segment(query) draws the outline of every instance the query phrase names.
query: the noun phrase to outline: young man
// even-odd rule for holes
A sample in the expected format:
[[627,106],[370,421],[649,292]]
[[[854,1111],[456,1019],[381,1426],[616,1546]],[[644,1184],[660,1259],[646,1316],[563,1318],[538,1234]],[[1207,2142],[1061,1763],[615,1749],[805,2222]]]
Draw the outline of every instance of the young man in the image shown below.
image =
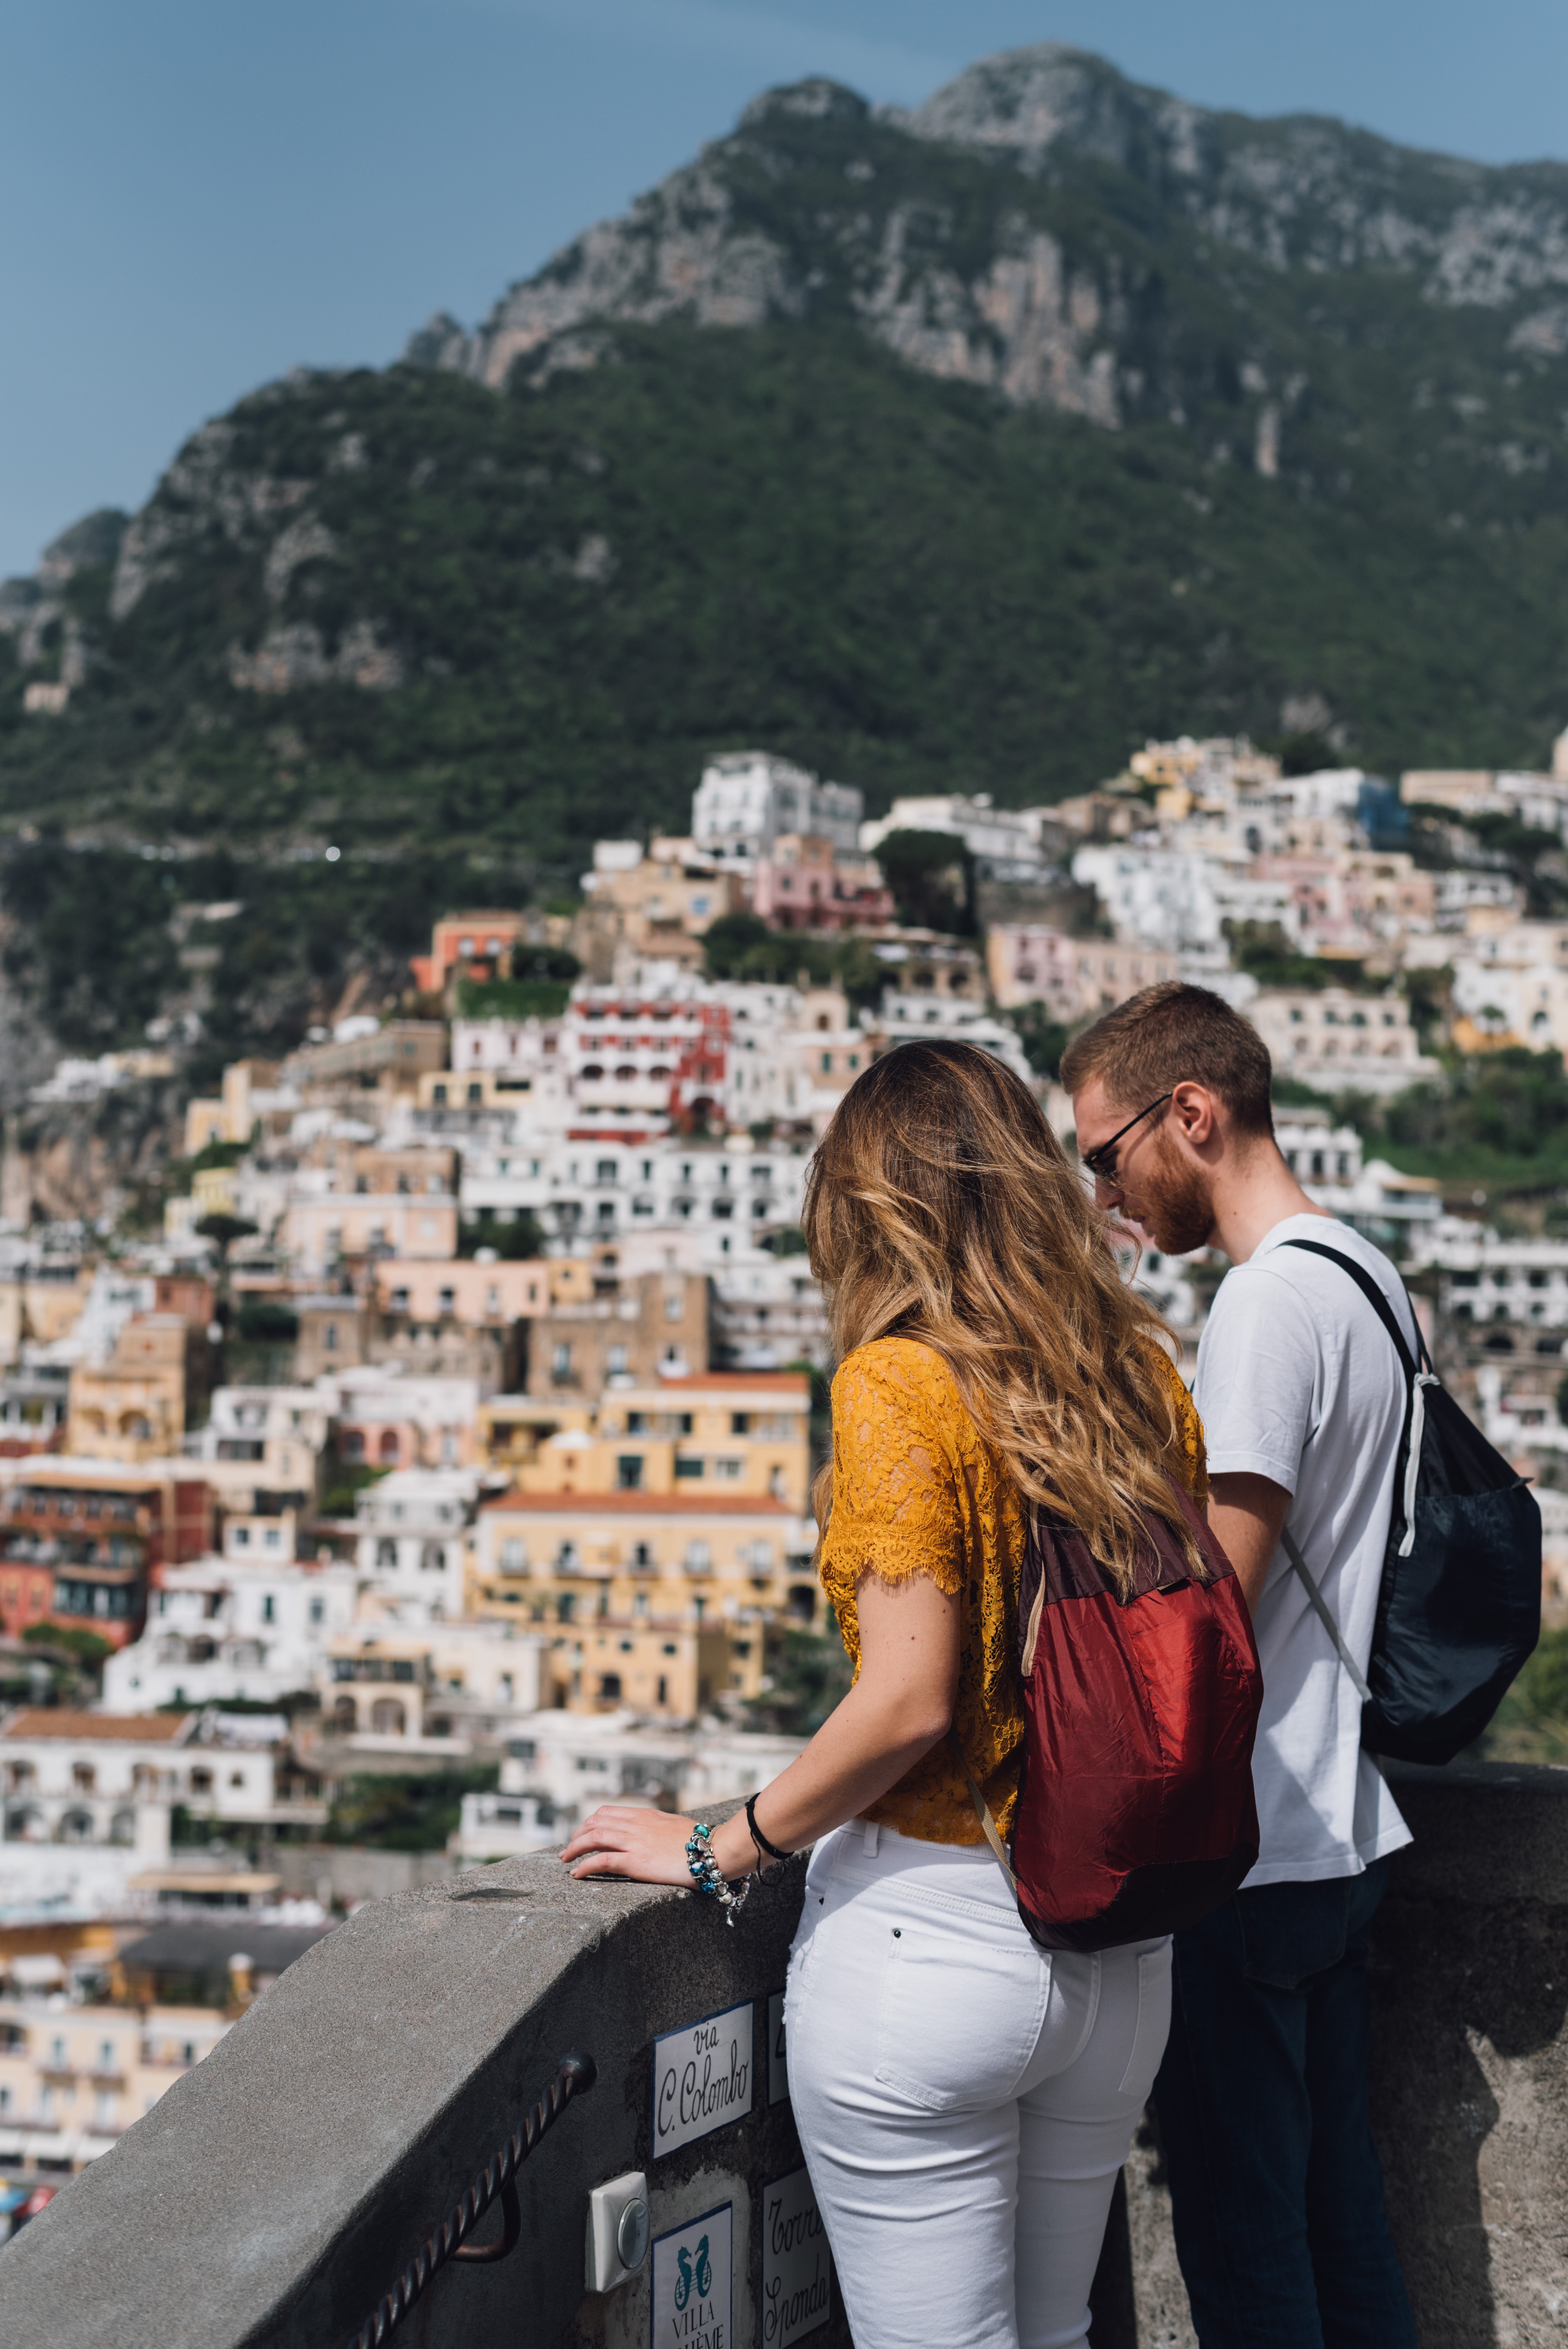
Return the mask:
[[1413,2320],[1391,2240],[1368,2116],[1368,1941],[1391,1851],[1411,1839],[1380,1771],[1359,1744],[1360,1700],[1281,1544],[1287,1526],[1363,1671],[1372,1638],[1405,1406],[1405,1382],[1387,1333],[1349,1274],[1290,1241],[1325,1243],[1367,1269],[1413,1337],[1409,1302],[1387,1258],[1351,1228],[1315,1206],[1295,1180],[1273,1137],[1269,1054],[1253,1028],[1211,992],[1173,982],[1145,989],[1076,1040],[1062,1061],[1062,1081],[1074,1098],[1078,1146],[1102,1205],[1170,1255],[1212,1245],[1232,1260],[1202,1340],[1194,1392],[1208,1442],[1212,1524],[1234,1565],[1252,1609],[1265,1686],[1253,1767],[1262,1839],[1259,1863],[1235,1899],[1174,1940],[1172,2033],[1153,2095],[1168,2158],[1178,2251],[1202,2349],[1417,2349]]

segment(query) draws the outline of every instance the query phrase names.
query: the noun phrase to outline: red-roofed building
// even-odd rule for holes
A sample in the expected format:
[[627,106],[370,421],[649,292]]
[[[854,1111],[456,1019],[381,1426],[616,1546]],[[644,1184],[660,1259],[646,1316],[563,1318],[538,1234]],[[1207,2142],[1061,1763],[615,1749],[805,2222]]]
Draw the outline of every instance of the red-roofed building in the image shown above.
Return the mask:
[[485,910],[443,916],[434,926],[430,956],[412,957],[409,966],[420,992],[432,995],[442,991],[455,971],[482,981],[496,978],[503,957],[509,957],[522,926],[522,915],[514,911]]
[[[43,1619],[95,1631],[118,1648],[137,1637],[147,1612],[147,1594],[162,1566],[200,1558],[213,1546],[213,1514],[211,1489],[176,1461],[131,1464],[66,1454],[37,1457],[17,1465],[0,1504],[0,1619],[17,1632]],[[51,1584],[49,1603],[41,1616],[36,1607],[44,1574]]]

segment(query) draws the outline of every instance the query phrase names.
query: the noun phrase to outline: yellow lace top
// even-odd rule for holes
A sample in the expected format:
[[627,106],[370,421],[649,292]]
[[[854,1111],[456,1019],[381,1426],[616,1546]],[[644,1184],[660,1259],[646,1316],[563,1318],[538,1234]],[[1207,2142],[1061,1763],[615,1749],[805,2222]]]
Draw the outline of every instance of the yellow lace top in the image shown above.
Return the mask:
[[[965,1754],[1006,1837],[1017,1795],[1017,1752],[1024,1731],[1014,1623],[1026,1532],[1025,1509],[1002,1464],[980,1436],[946,1361],[923,1342],[892,1337],[861,1348],[842,1363],[832,1384],[833,1475],[831,1512],[819,1570],[858,1677],[861,1655],[855,1588],[865,1574],[892,1583],[923,1572],[962,1602],[961,1652],[954,1723]],[[965,1779],[943,1740],[864,1816],[919,1839],[965,1844],[983,1840]],[[1177,1471],[1200,1507],[1207,1499],[1207,1475],[1202,1426],[1180,1375],[1161,1353],[1184,1435],[1185,1463]]]

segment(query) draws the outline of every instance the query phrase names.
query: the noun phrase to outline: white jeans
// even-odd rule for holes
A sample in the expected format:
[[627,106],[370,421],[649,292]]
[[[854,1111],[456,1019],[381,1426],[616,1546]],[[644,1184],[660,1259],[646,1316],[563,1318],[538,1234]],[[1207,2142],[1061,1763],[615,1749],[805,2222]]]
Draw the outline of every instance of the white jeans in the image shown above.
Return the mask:
[[1171,1956],[1168,1938],[1086,1956],[1042,1952],[1028,1937],[989,1848],[924,1843],[854,1821],[816,1847],[787,1982],[787,2047],[793,2110],[858,2349],[1067,2349],[1088,2339],[1088,2301],[1116,2178],[1163,2052],[1171,2013]]

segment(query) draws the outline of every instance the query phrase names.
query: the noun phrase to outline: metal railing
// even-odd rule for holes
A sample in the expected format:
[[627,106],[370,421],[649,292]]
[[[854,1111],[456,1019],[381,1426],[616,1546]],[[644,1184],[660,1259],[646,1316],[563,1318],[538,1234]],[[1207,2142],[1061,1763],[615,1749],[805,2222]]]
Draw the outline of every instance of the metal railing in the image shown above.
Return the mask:
[[[574,2097],[587,2093],[596,2079],[596,2068],[591,2056],[575,2052],[562,2057],[555,2076],[531,2113],[479,2172],[459,2202],[425,2239],[389,2289],[351,2337],[346,2349],[380,2349],[448,2261],[493,2262],[508,2256],[521,2237],[521,2210],[515,2181],[518,2169]],[[480,2246],[466,2240],[499,2196],[502,2209],[503,2232],[494,2243]]]

